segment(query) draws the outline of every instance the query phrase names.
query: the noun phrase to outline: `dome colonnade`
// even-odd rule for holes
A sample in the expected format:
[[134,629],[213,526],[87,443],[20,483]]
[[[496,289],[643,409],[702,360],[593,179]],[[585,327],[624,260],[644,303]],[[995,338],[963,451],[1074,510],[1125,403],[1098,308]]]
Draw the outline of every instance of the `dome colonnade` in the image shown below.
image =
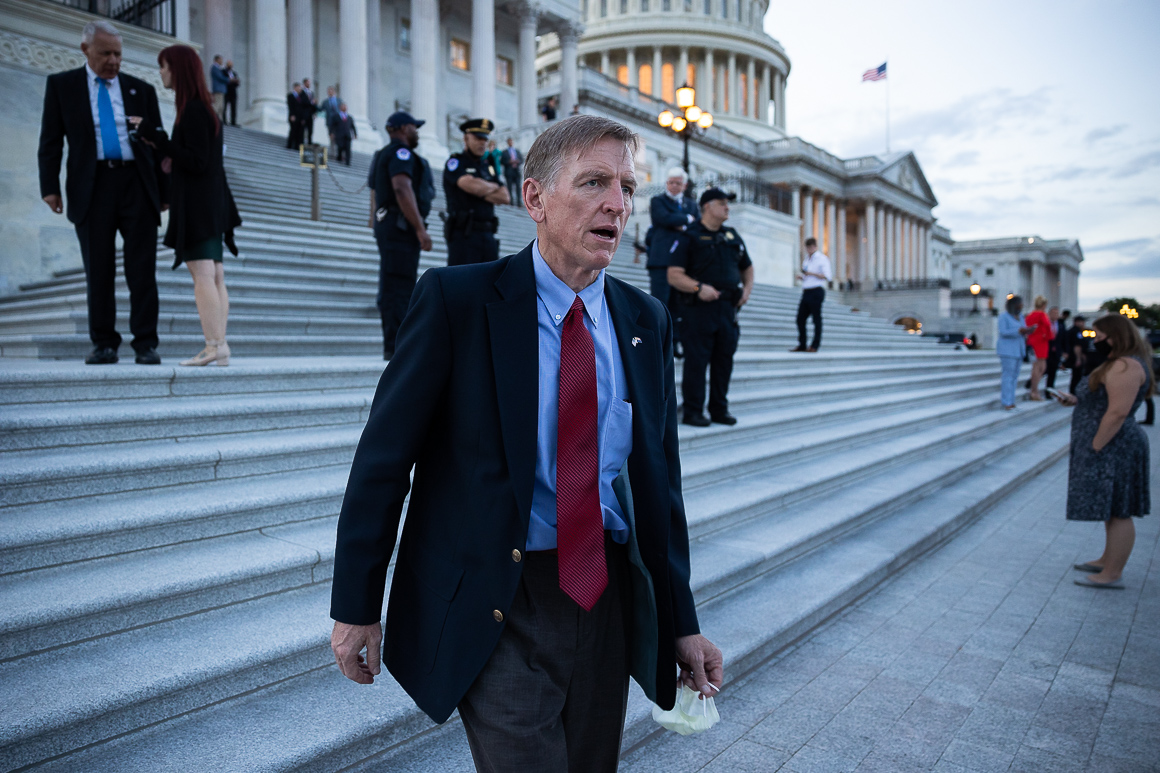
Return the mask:
[[731,128],[760,140],[785,136],[785,83],[790,69],[789,58],[778,42],[763,32],[762,23],[769,0],[581,0],[582,34],[570,40],[546,35],[541,41],[536,67],[542,73],[569,67],[573,45],[581,64],[644,94],[674,104],[676,89],[685,83],[696,88],[698,104]]

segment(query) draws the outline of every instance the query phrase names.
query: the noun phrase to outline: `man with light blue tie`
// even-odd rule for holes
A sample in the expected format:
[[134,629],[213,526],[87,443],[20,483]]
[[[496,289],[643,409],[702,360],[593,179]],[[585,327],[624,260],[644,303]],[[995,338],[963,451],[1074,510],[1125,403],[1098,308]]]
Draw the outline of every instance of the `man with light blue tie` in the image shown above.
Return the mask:
[[117,29],[107,22],[95,21],[84,26],[81,47],[87,61],[84,67],[51,75],[47,80],[38,157],[41,197],[55,213],[64,213],[59,176],[65,139],[69,147],[66,181],[67,216],[76,228],[86,275],[89,331],[94,348],[84,361],[88,364],[112,364],[118,361],[117,351],[122,339],[116,328],[115,284],[117,232],[123,237],[124,272],[130,293],[130,325],[137,364],[159,364],[157,328],[158,296],[155,273],[158,229],[167,199],[159,158],[155,158],[149,146],[139,140],[163,129],[155,89],[142,80],[120,73],[122,41]]

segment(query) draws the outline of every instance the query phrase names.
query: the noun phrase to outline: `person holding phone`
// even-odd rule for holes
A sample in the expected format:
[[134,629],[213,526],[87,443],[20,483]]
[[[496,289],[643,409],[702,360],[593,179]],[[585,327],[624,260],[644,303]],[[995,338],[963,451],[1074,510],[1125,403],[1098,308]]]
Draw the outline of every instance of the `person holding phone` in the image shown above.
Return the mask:
[[1021,320],[1023,301],[1019,295],[1013,295],[1006,303],[1005,310],[998,320],[998,339],[996,343],[996,351],[1001,363],[1001,405],[1004,410],[1014,410],[1017,384],[1022,362],[1026,352],[1024,337],[1035,329],[1031,326],[1025,326]]
[[1133,323],[1118,314],[1109,314],[1093,322],[1096,350],[1106,354],[1106,361],[1081,380],[1075,394],[1058,393],[1061,404],[1075,406],[1072,422],[1067,510],[1066,519],[1105,522],[1105,547],[1101,557],[1074,566],[1085,574],[1075,584],[1102,589],[1123,589],[1122,574],[1135,542],[1134,519],[1150,513],[1150,451],[1148,437],[1133,418],[1143,401],[1155,392],[1150,349]]
[[124,271],[130,294],[129,324],[137,364],[159,365],[157,324],[159,307],[156,273],[157,236],[161,214],[167,207],[167,192],[159,160],[131,129],[142,121],[159,126],[161,121],[156,91],[149,83],[121,72],[122,38],[116,27],[104,20],[88,22],[83,29],[81,44],[85,65],[47,77],[38,156],[41,197],[55,214],[66,213],[60,182],[64,145],[68,143],[66,182],[67,218],[75,227],[85,272],[89,334],[94,348],[84,361],[91,365],[116,363],[122,338],[116,329],[116,235],[122,235]]

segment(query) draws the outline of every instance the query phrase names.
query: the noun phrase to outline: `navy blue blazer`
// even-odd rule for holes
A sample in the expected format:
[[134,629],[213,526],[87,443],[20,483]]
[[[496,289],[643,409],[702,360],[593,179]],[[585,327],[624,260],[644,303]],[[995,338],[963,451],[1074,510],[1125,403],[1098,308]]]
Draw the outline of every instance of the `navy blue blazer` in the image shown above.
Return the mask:
[[692,199],[682,197],[680,204],[664,193],[652,198],[650,202],[650,213],[653,232],[649,248],[647,263],[648,268],[666,267],[673,264],[673,254],[686,248],[687,238],[684,232],[676,230],[679,226],[686,226],[690,225],[689,215],[694,223],[700,216]]
[[[360,626],[380,621],[387,572],[405,497],[411,491],[386,613],[383,661],[396,680],[435,722],[445,722],[488,660],[504,627],[493,611],[508,614],[524,564],[513,559],[513,550],[524,551],[532,500],[537,436],[538,374],[537,297],[530,244],[522,252],[490,263],[428,270],[418,282],[398,336],[395,353],[382,377],[353,463],[338,525],[331,612],[333,619]],[[667,708],[676,701],[675,637],[700,632],[689,582],[689,545],[681,490],[670,316],[658,300],[606,274],[605,294],[619,343],[633,409],[633,449],[615,487],[630,521],[630,672],[651,699]]]

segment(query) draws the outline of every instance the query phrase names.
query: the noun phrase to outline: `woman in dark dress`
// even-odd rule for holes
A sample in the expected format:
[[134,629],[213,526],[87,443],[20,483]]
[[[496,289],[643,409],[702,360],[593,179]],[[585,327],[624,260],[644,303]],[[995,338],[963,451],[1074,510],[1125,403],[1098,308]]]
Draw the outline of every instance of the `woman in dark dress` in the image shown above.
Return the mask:
[[191,47],[175,44],[162,50],[158,57],[163,85],[175,92],[177,114],[171,138],[158,132],[157,145],[163,157],[163,169],[171,174],[169,222],[164,244],[175,250],[174,269],[184,262],[193,277],[196,304],[205,340],[204,350],[179,364],[188,366],[228,365],[230,354],[226,333],[229,304],[222,263],[224,239],[233,254],[238,254],[231,233],[241,222],[227,185],[222,161],[223,141],[221,124],[212,107],[200,58]]
[[1149,347],[1133,323],[1118,314],[1111,314],[1093,322],[1097,350],[1105,350],[1108,359],[1080,382],[1075,395],[1058,392],[1061,403],[1076,406],[1072,424],[1067,513],[1068,520],[1104,521],[1107,543],[1099,559],[1076,565],[1075,569],[1088,573],[1075,583],[1097,588],[1124,588],[1120,577],[1134,545],[1135,529],[1132,519],[1150,513],[1149,464],[1149,442],[1133,417],[1145,398],[1153,394],[1154,380]]

